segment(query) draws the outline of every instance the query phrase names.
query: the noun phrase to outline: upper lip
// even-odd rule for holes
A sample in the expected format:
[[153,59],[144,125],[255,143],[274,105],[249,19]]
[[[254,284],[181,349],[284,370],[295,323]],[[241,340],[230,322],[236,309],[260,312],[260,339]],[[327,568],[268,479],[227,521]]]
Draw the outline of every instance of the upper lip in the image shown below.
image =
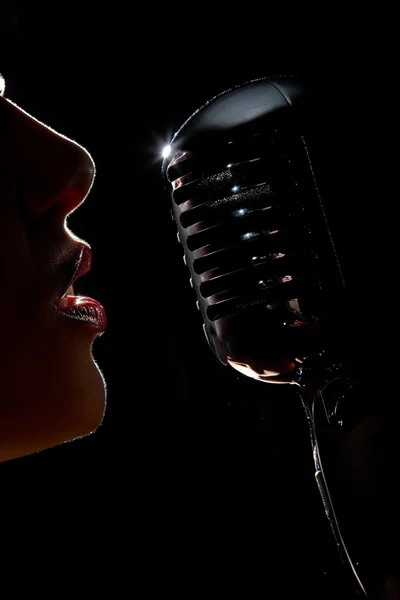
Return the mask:
[[72,256],[70,255],[61,268],[60,284],[58,288],[58,301],[64,296],[76,280],[90,271],[92,262],[92,253],[89,245],[81,243],[73,251]]

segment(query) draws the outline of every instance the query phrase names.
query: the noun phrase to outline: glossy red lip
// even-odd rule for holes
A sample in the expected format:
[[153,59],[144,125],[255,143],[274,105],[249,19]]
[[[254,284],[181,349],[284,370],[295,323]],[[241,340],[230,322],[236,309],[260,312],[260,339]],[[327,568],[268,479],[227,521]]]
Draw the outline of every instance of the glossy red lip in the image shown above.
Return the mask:
[[70,283],[68,287],[73,284],[76,280],[89,272],[91,268],[92,264],[92,253],[90,247],[83,244],[77,267]]
[[105,330],[107,324],[106,315],[104,308],[99,302],[89,297],[77,296],[66,296],[59,302],[57,309],[70,318],[83,322],[86,325],[100,332]]
[[66,257],[59,266],[57,276],[57,284],[55,293],[57,294],[56,302],[58,303],[62,298],[68,294],[69,289],[76,280],[90,271],[92,263],[92,255],[90,247],[87,244],[81,243],[71,251],[65,251],[61,248],[59,252]]

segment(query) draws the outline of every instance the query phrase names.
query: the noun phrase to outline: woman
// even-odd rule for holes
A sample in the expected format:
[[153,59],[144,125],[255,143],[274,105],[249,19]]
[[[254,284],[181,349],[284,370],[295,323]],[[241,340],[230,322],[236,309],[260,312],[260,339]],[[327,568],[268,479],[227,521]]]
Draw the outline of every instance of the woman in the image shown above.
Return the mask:
[[91,246],[71,233],[66,224],[66,219],[87,197],[95,177],[95,166],[89,153],[76,143],[50,129],[4,97],[4,80],[0,75],[0,277],[2,288],[0,303],[0,460],[4,461],[36,452],[91,433],[101,424],[106,404],[106,388],[104,379],[92,355],[93,340],[104,332],[106,324],[105,312],[101,305],[91,298],[74,296],[72,283],[91,269]]

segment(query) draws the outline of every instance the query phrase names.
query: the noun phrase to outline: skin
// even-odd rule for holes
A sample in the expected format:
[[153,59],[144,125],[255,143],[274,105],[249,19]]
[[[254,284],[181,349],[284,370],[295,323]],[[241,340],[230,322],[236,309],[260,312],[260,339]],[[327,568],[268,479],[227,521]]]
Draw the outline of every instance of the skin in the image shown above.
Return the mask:
[[102,421],[106,403],[106,385],[92,354],[92,346],[98,332],[58,312],[55,305],[61,261],[82,243],[66,226],[66,219],[85,199],[93,183],[95,168],[92,158],[84,148],[42,124],[3,96],[0,100],[0,279],[1,283],[0,306],[0,460],[4,461],[42,450],[86,435],[96,430]]

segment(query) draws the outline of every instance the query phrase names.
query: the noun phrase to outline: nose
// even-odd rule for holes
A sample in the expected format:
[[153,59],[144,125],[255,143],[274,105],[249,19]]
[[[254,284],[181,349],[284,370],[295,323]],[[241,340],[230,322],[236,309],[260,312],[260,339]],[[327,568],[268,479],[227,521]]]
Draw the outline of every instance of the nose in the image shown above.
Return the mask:
[[51,209],[58,211],[64,217],[77,208],[84,200],[92,185],[95,173],[95,165],[89,153],[78,144],[44,125],[8,100],[1,98],[1,121],[5,123],[4,133],[0,139],[0,162],[3,171],[7,172],[9,180],[15,182],[24,213],[29,217],[38,218]]

